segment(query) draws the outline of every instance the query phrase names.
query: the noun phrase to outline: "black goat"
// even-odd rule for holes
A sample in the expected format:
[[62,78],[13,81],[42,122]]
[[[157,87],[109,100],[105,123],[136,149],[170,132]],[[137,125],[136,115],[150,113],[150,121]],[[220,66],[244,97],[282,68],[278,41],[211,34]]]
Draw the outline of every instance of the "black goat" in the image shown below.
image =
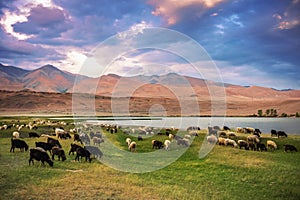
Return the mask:
[[35,132],[29,132],[28,134],[29,138],[38,138],[41,136],[39,135]]
[[35,142],[36,147],[39,147],[45,150],[45,151],[49,151],[51,153],[52,148],[55,146],[57,145],[55,145],[50,143],[42,142]]
[[79,146],[76,150],[76,153],[75,162],[76,160],[79,161],[79,157],[85,157],[86,161],[89,160],[90,163],[91,161],[91,154],[88,150],[84,148]]
[[11,138],[11,145],[10,152],[14,151],[15,148],[20,148],[20,151],[23,152],[25,148],[25,151],[27,151],[29,147],[25,141],[19,139],[15,139]]
[[66,156],[64,150],[61,148],[55,146],[55,147],[52,148],[52,160],[54,160],[54,156],[56,155],[58,156],[58,160],[60,160],[61,157],[63,162],[64,161],[66,160]]
[[32,149],[30,149],[30,154],[29,165],[30,167],[30,163],[34,164],[34,161],[33,160],[41,161],[43,166],[45,165],[44,162],[46,162],[50,165],[49,166],[53,167],[53,162],[50,158],[46,151],[43,149],[39,147]]
[[61,148],[62,148],[62,147],[58,140],[54,139],[55,138],[48,137],[47,139],[47,143],[54,144],[52,145],[56,145]]

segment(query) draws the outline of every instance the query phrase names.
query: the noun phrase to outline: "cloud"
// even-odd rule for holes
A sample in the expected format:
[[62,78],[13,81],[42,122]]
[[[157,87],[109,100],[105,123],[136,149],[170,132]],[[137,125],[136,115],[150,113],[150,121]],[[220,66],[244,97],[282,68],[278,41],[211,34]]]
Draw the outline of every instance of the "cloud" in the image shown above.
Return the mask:
[[283,30],[288,29],[292,29],[300,25],[300,12],[299,14],[300,6],[300,1],[296,0],[293,0],[290,4],[282,14],[276,13],[272,16],[278,21],[278,24],[276,26],[277,29]]
[[[149,4],[155,7],[154,11],[151,12],[155,16],[161,16],[163,17],[165,22],[167,26],[173,25],[179,22],[184,19],[188,18],[190,18],[188,19],[201,17],[202,15],[206,10],[211,8],[215,6],[224,1],[224,0],[186,0],[179,1],[165,0],[148,0]],[[217,15],[212,15],[215,16]]]

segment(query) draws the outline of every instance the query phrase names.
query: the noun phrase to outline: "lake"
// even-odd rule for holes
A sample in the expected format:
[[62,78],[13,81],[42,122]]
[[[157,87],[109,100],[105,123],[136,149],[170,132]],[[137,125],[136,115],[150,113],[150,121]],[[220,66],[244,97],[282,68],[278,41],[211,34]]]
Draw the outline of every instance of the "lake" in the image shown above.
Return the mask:
[[108,118],[102,118],[87,120],[88,123],[108,123],[112,124],[115,123],[124,126],[140,126],[163,127],[172,127],[179,128],[183,130],[190,126],[198,126],[202,129],[204,129],[208,126],[212,126],[217,125],[221,127],[225,125],[231,128],[242,127],[249,127],[258,128],[264,133],[270,133],[271,129],[282,130],[290,134],[295,134],[300,135],[300,118],[262,118],[240,117],[229,117],[225,118],[219,117],[150,117],[152,118],[142,117],[127,118],[125,117],[117,117],[113,118],[112,117]]

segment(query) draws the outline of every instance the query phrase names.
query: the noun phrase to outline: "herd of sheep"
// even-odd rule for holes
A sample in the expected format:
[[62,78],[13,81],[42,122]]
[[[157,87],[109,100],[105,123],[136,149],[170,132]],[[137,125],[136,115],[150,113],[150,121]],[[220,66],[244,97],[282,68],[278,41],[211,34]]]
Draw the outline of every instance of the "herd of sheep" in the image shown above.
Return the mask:
[[[23,151],[29,151],[29,165],[34,163],[34,160],[41,161],[44,166],[45,162],[52,166],[56,155],[59,160],[65,161],[67,159],[65,152],[59,140],[64,140],[73,139],[70,146],[69,155],[76,153],[75,161],[79,161],[82,157],[87,161],[91,162],[92,156],[96,158],[100,158],[104,155],[99,148],[100,144],[104,142],[104,138],[103,133],[120,134],[128,135],[124,142],[127,145],[130,152],[137,152],[138,143],[144,139],[156,135],[165,135],[164,142],[157,139],[149,140],[149,146],[151,141],[152,149],[160,149],[171,150],[171,144],[177,144],[178,146],[189,147],[193,141],[192,139],[200,134],[200,127],[188,127],[184,135],[177,134],[178,129],[174,128],[165,129],[164,133],[157,131],[158,129],[148,127],[138,128],[129,128],[123,129],[117,125],[102,124],[95,130],[93,126],[89,126],[83,123],[80,128],[74,128],[67,131],[63,128],[68,124],[65,122],[35,121],[28,124],[17,125],[12,124],[0,126],[0,130],[12,130],[11,147],[9,152],[14,152],[16,147]],[[213,127],[208,127],[206,139],[208,143],[248,150],[266,151],[269,149],[276,150],[278,146],[275,141],[268,139],[264,144],[261,139],[261,130],[249,127],[243,128],[237,127],[234,132],[229,128],[225,126],[221,129],[218,125]],[[30,149],[26,141],[20,138],[20,132],[25,128],[32,130],[37,130],[40,125],[46,126],[46,124],[54,130],[46,134],[39,134],[33,131],[28,132],[28,138],[46,138],[45,141],[41,141],[35,142],[35,147]],[[271,130],[271,136],[282,137],[288,137],[284,131]],[[284,144],[284,151],[297,151],[296,147],[290,144]],[[128,136],[136,135],[137,141],[135,141]],[[243,135],[243,138],[236,135]]]

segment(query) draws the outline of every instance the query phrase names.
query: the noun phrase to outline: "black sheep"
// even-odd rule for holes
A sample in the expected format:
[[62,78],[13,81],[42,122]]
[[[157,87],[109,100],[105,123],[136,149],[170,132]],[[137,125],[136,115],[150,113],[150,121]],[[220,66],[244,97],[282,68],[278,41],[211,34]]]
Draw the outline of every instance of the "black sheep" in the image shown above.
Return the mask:
[[295,146],[288,144],[286,144],[284,145],[285,149],[284,151],[287,152],[288,151],[292,152],[293,151],[297,152],[297,150]]
[[30,132],[28,133],[29,137],[30,138],[39,138],[40,136],[35,132]]
[[52,160],[54,160],[54,156],[56,155],[58,156],[58,160],[60,160],[61,157],[63,162],[64,160],[65,162],[66,158],[65,153],[63,149],[55,146],[55,147],[52,148]]
[[10,152],[14,151],[15,148],[20,148],[20,151],[23,152],[25,148],[25,151],[27,151],[29,147],[25,141],[19,139],[15,139],[11,138],[11,147]]
[[76,153],[75,162],[76,160],[79,161],[79,157],[85,157],[86,161],[89,160],[90,163],[91,161],[91,157],[90,159],[91,154],[88,150],[84,148],[79,146],[76,150]]
[[287,137],[287,134],[283,131],[278,131],[277,133],[278,139],[281,135],[283,137]]
[[54,139],[55,138],[48,137],[47,142],[48,143],[55,145],[56,145],[61,148],[62,148],[62,147],[58,140]]
[[69,156],[72,152],[73,154],[73,156],[75,151],[76,153],[77,148],[81,147],[82,146],[72,143],[71,146],[71,148],[69,152]]
[[32,149],[30,149],[30,154],[29,165],[30,167],[30,163],[34,164],[34,161],[33,160],[41,161],[43,166],[45,165],[44,162],[46,162],[50,165],[49,166],[53,167],[53,162],[50,158],[46,151],[43,149],[39,147]]
[[57,145],[55,145],[50,143],[42,142],[35,142],[36,147],[39,147],[45,150],[45,151],[49,151],[51,153],[52,148],[55,146]]
[[86,151],[87,150],[93,155],[97,158],[101,158],[103,155],[103,154],[99,148],[94,146],[85,146]]
[[156,140],[152,140],[152,149],[155,148],[159,149],[163,148],[163,143],[160,141]]
[[271,131],[271,138],[273,135],[277,136],[277,131],[273,129]]
[[257,143],[257,151],[267,151],[267,149],[265,145],[266,144],[259,143]]

